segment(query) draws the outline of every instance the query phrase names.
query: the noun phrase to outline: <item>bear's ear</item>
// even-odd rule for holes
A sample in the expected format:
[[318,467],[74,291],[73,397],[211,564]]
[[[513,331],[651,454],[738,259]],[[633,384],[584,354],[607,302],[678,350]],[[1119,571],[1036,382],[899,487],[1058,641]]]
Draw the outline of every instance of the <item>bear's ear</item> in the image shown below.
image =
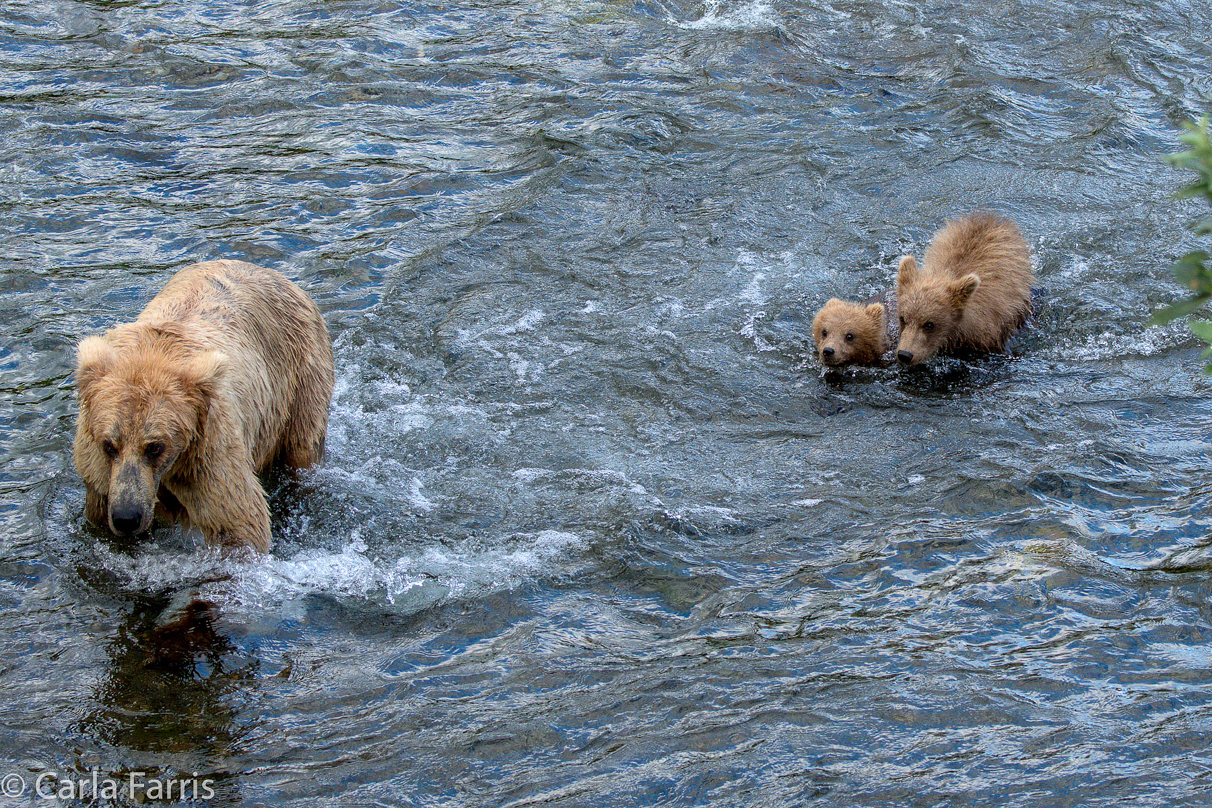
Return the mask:
[[885,318],[885,306],[881,303],[874,303],[868,305],[865,310],[866,316],[878,324],[882,325]]
[[915,280],[918,268],[915,258],[911,255],[905,255],[900,259],[898,271],[898,286],[904,286],[910,284]]
[[210,351],[195,358],[191,361],[183,377],[186,384],[195,391],[204,400],[209,402],[217,393],[229,366],[230,360],[226,354],[218,351]]
[[209,351],[191,359],[181,375],[181,382],[185,393],[195,410],[196,416],[196,438],[202,438],[206,433],[209,420],[217,395],[231,360],[226,355],[217,351]]
[[86,396],[90,387],[99,379],[106,375],[112,367],[116,359],[116,355],[110,343],[102,336],[89,336],[81,342],[77,349],[77,367],[76,371],[78,392],[82,398]]
[[950,302],[954,308],[961,310],[965,307],[970,297],[980,285],[980,278],[974,274],[968,274],[951,284],[948,291]]

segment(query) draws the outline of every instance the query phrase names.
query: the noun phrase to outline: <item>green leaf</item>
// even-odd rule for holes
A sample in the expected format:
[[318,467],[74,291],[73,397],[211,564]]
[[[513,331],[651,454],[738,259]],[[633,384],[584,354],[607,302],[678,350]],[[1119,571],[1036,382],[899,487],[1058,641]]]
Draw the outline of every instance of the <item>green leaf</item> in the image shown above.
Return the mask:
[[1197,250],[1183,256],[1171,266],[1171,270],[1177,281],[1195,292],[1212,292],[1212,270],[1206,265],[1209,258],[1208,252],[1201,250]]
[[1176,319],[1190,314],[1202,307],[1210,295],[1202,295],[1176,303],[1155,312],[1149,320],[1146,325],[1163,325]]
[[[1204,320],[1194,320],[1189,323],[1189,327],[1192,333],[1206,343],[1212,344],[1212,322]],[[1212,356],[1212,348],[1209,348],[1205,353]]]
[[[1209,136],[1210,114],[1204,114],[1194,121],[1184,121],[1177,140],[1187,149],[1164,156],[1165,160],[1174,167],[1195,173],[1196,180],[1181,188],[1175,195],[1176,199],[1202,197],[1212,205],[1212,140]],[[1205,305],[1212,297],[1212,266],[1207,250],[1196,250],[1182,257],[1170,267],[1175,279],[1188,290],[1188,298],[1156,311],[1149,321],[1150,325],[1164,324],[1193,313]],[[1195,336],[1212,346],[1212,321],[1206,320],[1192,320],[1187,325]],[[1195,235],[1203,237],[1212,236],[1212,215],[1206,215],[1192,224],[1191,228]],[[1212,347],[1204,352],[1204,359],[1212,359]],[[1212,362],[1208,362],[1205,370],[1212,375]]]
[[1209,192],[1203,185],[1190,185],[1184,187],[1174,194],[1175,200],[1182,200],[1203,195],[1208,196]]
[[1178,139],[1184,144],[1190,147],[1189,151],[1193,152],[1197,151],[1204,145],[1206,138],[1204,134],[1200,129],[1192,128],[1185,132],[1180,134]]

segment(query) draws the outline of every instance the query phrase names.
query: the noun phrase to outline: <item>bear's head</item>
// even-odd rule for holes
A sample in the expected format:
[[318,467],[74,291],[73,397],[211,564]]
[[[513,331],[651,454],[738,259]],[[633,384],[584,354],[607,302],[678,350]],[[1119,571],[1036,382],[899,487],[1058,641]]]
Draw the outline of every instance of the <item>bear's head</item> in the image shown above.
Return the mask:
[[838,367],[850,364],[877,364],[887,347],[886,308],[881,302],[865,305],[832,298],[816,313],[813,324],[813,332],[820,360],[823,365],[830,367]]
[[915,365],[927,360],[938,352],[947,350],[959,332],[959,325],[970,297],[980,285],[980,278],[972,273],[956,279],[920,272],[913,257],[908,255],[901,258],[898,273],[898,308],[900,333],[896,359],[903,365]]
[[186,355],[172,335],[152,330],[133,339],[124,339],[118,347],[106,336],[91,336],[80,343],[77,354],[77,382],[80,414],[78,428],[76,461],[86,482],[108,498],[108,522],[115,535],[130,536],[150,530],[161,481],[175,466],[188,473],[190,449],[204,432],[206,418],[227,361],[219,352]]

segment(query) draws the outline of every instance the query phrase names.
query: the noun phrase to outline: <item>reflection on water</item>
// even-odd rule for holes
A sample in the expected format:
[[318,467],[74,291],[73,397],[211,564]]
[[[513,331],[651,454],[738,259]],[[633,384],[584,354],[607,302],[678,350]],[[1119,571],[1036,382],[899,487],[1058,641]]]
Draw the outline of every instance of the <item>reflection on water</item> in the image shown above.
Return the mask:
[[[1200,211],[1170,198],[1184,180],[1160,159],[1211,91],[1206,9],[1109,2],[960,8],[893,3],[686,2],[517,4],[70,2],[0,9],[0,184],[7,261],[0,267],[0,457],[0,668],[5,718],[0,747],[19,774],[144,771],[215,778],[215,804],[538,805],[1196,805],[1206,800],[1209,658],[1209,385],[1183,326],[1145,327],[1150,313],[1179,294],[1164,268],[1192,245],[1185,221]],[[223,256],[271,265],[303,283],[319,301],[333,335],[339,371],[325,465],[297,480],[269,477],[274,553],[241,563],[212,558],[179,530],[125,548],[83,525],[83,489],[70,463],[73,347],[82,336],[132,318],[180,265]],[[1037,268],[1036,314],[1002,357],[822,374],[809,345],[812,312],[831,295],[858,299],[888,288],[901,253],[917,253],[944,219],[981,206],[1012,216],[1029,236]]]
[[[227,770],[226,760],[243,751],[241,738],[249,733],[239,709],[248,689],[256,687],[258,661],[244,658],[234,644],[215,630],[216,607],[203,601],[186,601],[176,610],[168,597],[139,600],[106,649],[108,664],[90,699],[90,708],[71,729],[103,746],[139,755],[138,784],[174,781],[173,793],[210,796],[210,804],[241,805],[237,773]],[[107,771],[109,778],[129,785],[131,781],[129,771]],[[135,798],[149,789],[134,788]]]

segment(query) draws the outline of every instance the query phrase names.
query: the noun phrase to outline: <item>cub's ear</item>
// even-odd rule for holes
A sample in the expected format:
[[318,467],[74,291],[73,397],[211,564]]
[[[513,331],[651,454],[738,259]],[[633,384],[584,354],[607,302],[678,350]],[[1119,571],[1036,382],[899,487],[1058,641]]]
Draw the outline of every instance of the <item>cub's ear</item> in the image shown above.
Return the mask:
[[833,297],[828,300],[817,310],[817,314],[819,315],[834,307],[842,305],[844,303],[839,298]]
[[980,278],[974,274],[968,274],[951,284],[948,290],[950,301],[953,307],[957,309],[963,309],[971,295],[980,285]]
[[826,303],[819,308],[816,313],[813,320],[813,326],[814,330],[819,328],[822,324],[823,319],[827,316],[827,311],[837,305],[843,304],[838,298],[834,297],[829,299]]
[[905,255],[900,259],[898,271],[898,286],[904,286],[912,283],[916,277],[918,268],[916,261],[912,255]]
[[886,309],[882,303],[874,303],[868,305],[865,310],[866,316],[877,323],[882,325],[884,321]]
[[78,390],[81,397],[85,397],[93,384],[109,372],[116,360],[116,355],[110,343],[102,336],[94,335],[84,339],[77,347],[77,366],[76,373]]

